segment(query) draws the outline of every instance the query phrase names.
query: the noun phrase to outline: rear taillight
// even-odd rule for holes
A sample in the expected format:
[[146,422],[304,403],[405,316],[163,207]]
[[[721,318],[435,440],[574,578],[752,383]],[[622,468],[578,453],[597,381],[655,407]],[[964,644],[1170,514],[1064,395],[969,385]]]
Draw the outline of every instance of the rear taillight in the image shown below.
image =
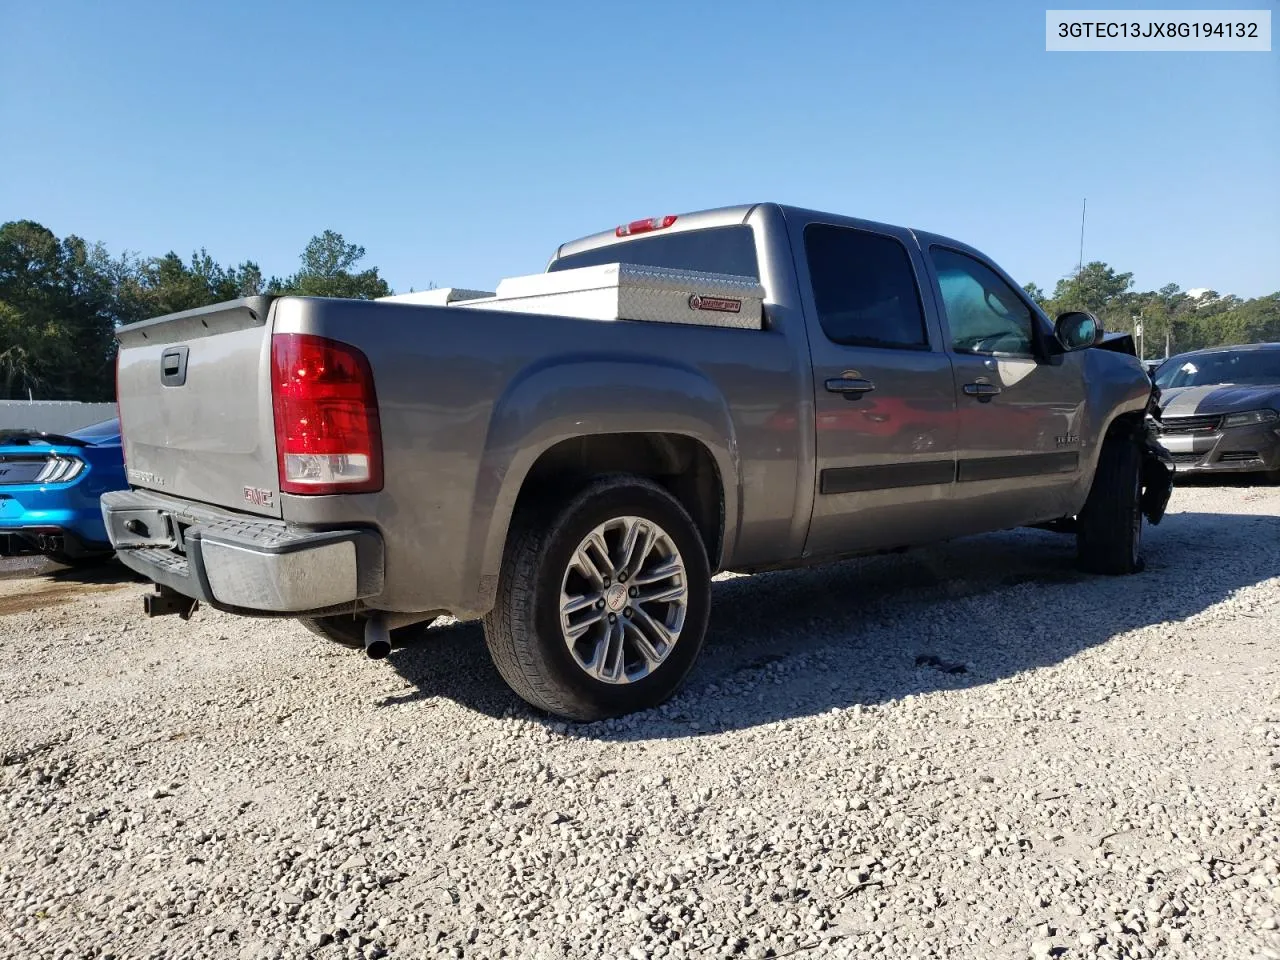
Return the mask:
[[76,478],[83,471],[84,463],[79,458],[55,455],[49,458],[44,467],[34,479],[34,483],[47,484],[66,483]]
[[272,339],[272,386],[280,491],[297,494],[328,494],[378,491],[382,486],[382,458],[379,416],[371,369],[365,355],[353,346],[318,336],[303,334],[275,334]]
[[678,219],[676,215],[667,215],[665,216],[633,221],[628,224],[615,227],[615,237],[625,237],[667,228],[673,225]]

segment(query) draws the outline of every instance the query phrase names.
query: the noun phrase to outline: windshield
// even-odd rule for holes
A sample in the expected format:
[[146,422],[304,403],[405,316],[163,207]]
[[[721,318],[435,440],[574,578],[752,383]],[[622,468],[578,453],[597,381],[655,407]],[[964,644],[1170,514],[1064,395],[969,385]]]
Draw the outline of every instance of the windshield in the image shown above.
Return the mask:
[[1204,353],[1171,360],[1160,367],[1153,379],[1160,388],[1173,388],[1214,385],[1280,385],[1280,350],[1249,351]]

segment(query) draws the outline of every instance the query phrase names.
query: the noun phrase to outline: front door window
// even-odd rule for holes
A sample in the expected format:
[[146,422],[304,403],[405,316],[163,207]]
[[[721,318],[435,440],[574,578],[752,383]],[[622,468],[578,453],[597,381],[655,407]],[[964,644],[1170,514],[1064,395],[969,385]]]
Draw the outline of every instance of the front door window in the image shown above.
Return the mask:
[[1013,288],[991,269],[972,257],[942,247],[931,247],[930,254],[937,274],[953,350],[960,353],[1020,356],[1034,356],[1033,316],[1031,310]]

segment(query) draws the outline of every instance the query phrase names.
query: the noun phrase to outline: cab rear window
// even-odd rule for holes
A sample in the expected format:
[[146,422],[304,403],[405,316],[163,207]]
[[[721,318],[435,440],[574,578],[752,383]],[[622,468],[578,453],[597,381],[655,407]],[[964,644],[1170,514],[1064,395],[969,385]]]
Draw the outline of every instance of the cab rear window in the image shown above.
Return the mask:
[[547,272],[553,272],[612,263],[621,263],[760,278],[753,231],[747,224],[730,226],[663,234],[650,234],[561,257],[550,264]]

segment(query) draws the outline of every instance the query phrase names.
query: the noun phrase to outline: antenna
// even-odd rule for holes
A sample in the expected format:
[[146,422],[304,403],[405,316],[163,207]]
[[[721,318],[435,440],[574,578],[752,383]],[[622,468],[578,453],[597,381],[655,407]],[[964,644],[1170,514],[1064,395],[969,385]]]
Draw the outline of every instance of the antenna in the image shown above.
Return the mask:
[[1077,272],[1077,277],[1082,273],[1083,263],[1083,253],[1085,226],[1085,218],[1087,207],[1087,197],[1082,200],[1082,211],[1079,256]]

